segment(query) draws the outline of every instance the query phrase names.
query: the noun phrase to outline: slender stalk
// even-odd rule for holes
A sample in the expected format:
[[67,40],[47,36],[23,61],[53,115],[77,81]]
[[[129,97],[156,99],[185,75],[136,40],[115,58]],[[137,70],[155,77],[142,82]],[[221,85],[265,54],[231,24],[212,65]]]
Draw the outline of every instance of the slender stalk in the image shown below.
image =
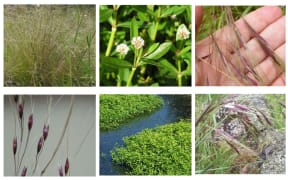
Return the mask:
[[177,78],[179,88],[181,85],[182,87],[182,75],[181,64],[181,60],[177,59],[177,65],[178,69]]
[[153,33],[151,38],[153,39],[150,39],[154,42],[156,38],[158,30],[159,23],[161,14],[161,7],[159,6],[157,13],[157,17],[153,31]]
[[129,75],[126,86],[129,87],[127,86],[131,86],[131,83],[136,70],[137,69],[142,55],[143,49],[143,48],[139,49],[136,49],[135,52],[134,61],[133,66]]
[[52,155],[47,163],[41,172],[41,176],[43,175],[50,164],[54,158],[62,142],[66,131],[69,123],[71,119],[71,116],[74,103],[74,96],[72,96],[71,99],[71,101],[69,110],[67,118],[65,123],[64,128],[61,135],[57,145]]
[[132,67],[131,71],[128,78],[127,85],[126,84],[127,87],[132,85],[131,84],[131,83],[134,75],[137,68],[138,67]]
[[31,135],[30,131],[28,131],[28,135],[27,136],[25,145],[23,153],[21,157],[20,162],[18,166],[18,172],[20,170],[23,159],[26,152],[27,147],[30,137],[30,133]]
[[110,36],[108,44],[106,51],[105,56],[109,56],[111,52],[113,45],[115,36],[117,29],[116,25],[113,25],[112,27]]
[[107,48],[105,54],[105,56],[109,56],[111,52],[113,46],[114,40],[117,30],[117,13],[119,6],[115,5],[113,7],[114,14],[114,18],[112,24],[111,32]]

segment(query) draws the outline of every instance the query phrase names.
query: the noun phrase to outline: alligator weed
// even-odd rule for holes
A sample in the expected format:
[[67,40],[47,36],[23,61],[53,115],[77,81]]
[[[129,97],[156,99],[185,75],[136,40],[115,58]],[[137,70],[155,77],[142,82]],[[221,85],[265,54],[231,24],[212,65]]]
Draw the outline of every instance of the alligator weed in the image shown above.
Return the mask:
[[[95,100],[95,96],[75,96],[21,95],[7,95],[4,99],[4,175],[7,176],[90,176],[95,175]],[[85,117],[82,116],[85,112]]]
[[5,86],[94,86],[95,84],[95,7],[94,5],[4,5],[4,76]]
[[[204,86],[215,85],[240,85],[257,86],[280,85],[285,85],[285,45],[286,41],[285,32],[285,7],[277,7],[267,6],[263,7],[249,6],[205,6],[203,9],[203,19],[196,36],[197,41],[196,46],[196,84]],[[271,35],[272,29],[278,36]]]
[[285,173],[285,112],[285,95],[279,94],[275,95],[205,95],[198,94],[195,99],[196,101],[195,107],[196,115],[195,149],[196,171],[197,174],[280,174]]
[[121,126],[121,125],[138,116],[145,115],[155,111],[160,108],[163,104],[163,100],[159,96],[151,95],[115,95],[102,94],[100,97],[100,130],[108,130],[115,129]]
[[187,86],[191,85],[191,12],[191,6],[165,5],[153,5],[141,6],[135,5],[131,6],[125,5],[122,6],[116,5],[111,6],[101,5],[100,9],[100,85],[105,86]]
[[146,129],[137,134],[124,138],[124,147],[119,147],[115,146],[111,153],[114,162],[119,165],[125,167],[126,170],[125,173],[131,175],[191,175],[191,119],[186,119],[179,122],[174,123],[157,127],[152,129]]

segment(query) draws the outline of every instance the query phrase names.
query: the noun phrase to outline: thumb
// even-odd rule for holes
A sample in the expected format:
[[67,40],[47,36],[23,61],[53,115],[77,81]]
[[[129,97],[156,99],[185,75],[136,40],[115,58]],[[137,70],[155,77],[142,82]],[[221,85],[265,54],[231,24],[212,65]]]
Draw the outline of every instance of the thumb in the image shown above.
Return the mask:
[[202,19],[202,14],[203,16],[202,11],[202,6],[196,6],[195,9],[195,14],[196,20],[195,24],[196,28],[195,26],[196,31],[196,33],[201,23]]

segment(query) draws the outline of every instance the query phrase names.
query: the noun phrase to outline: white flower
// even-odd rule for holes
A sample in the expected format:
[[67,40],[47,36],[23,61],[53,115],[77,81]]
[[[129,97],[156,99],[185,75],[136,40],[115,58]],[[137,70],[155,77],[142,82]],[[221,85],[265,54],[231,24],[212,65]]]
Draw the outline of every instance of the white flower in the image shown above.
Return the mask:
[[178,27],[176,37],[176,40],[184,40],[189,38],[190,33],[186,26],[183,24],[182,24]]
[[144,45],[144,40],[139,36],[137,37],[133,37],[132,41],[131,42],[133,46],[137,49],[139,49],[143,47]]
[[172,20],[176,19],[177,16],[178,15],[174,14],[170,16]]
[[121,53],[119,54],[126,55],[128,53],[129,49],[127,45],[123,43],[122,43],[118,45],[117,44],[116,51],[116,52]]

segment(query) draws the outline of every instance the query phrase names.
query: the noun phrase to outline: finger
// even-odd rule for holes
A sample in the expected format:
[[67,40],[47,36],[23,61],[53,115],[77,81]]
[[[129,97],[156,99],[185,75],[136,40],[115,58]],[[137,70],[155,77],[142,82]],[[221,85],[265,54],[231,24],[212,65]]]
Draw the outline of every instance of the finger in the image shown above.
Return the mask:
[[[245,19],[257,33],[261,32],[264,29],[270,24],[282,16],[282,12],[280,8],[279,7],[271,6],[264,6],[244,16]],[[235,33],[232,30],[230,26],[225,26],[225,27],[217,31],[216,30],[215,37],[216,41],[218,42],[219,46],[226,48],[221,50],[231,52],[233,51],[233,46],[231,46],[231,36],[235,37]],[[204,57],[210,54],[209,46],[210,46],[212,42],[211,38],[207,38],[197,43],[196,48],[197,56],[200,57]],[[237,21],[236,20],[235,24],[241,34],[244,41],[248,41],[252,36],[252,34],[247,27],[243,19],[241,19]]]
[[[260,33],[260,36],[267,42],[268,46],[269,46],[274,50],[276,49],[285,43],[286,39],[285,34],[285,16],[282,16],[282,17],[271,24]],[[249,40],[247,44],[246,43],[246,48],[241,48],[240,51],[241,56],[242,56],[248,61],[247,63],[254,67],[262,61],[264,61],[262,60],[268,56],[256,38],[252,38],[254,39]],[[247,68],[244,67],[243,63],[241,63],[239,58],[240,58],[238,53],[234,53],[231,57],[234,61],[234,59],[238,61],[238,65],[240,69],[241,70],[245,73],[247,73]],[[283,59],[282,55],[279,57]]]
[[202,6],[196,6],[195,9],[195,16],[196,18],[195,25],[196,33],[201,23],[202,19]]
[[[275,65],[275,63],[272,58],[273,57],[268,57],[265,59],[254,68],[254,69],[259,76],[263,82],[261,82],[265,85],[269,85],[276,81],[278,77],[282,74],[281,68],[279,66]],[[281,56],[283,61],[284,61],[285,64],[285,51],[286,45],[284,44],[274,51]],[[250,72],[247,74],[250,78],[255,79],[253,75]]]
[[286,83],[285,78],[285,74],[287,73],[283,73],[270,85],[275,86],[285,86]]

